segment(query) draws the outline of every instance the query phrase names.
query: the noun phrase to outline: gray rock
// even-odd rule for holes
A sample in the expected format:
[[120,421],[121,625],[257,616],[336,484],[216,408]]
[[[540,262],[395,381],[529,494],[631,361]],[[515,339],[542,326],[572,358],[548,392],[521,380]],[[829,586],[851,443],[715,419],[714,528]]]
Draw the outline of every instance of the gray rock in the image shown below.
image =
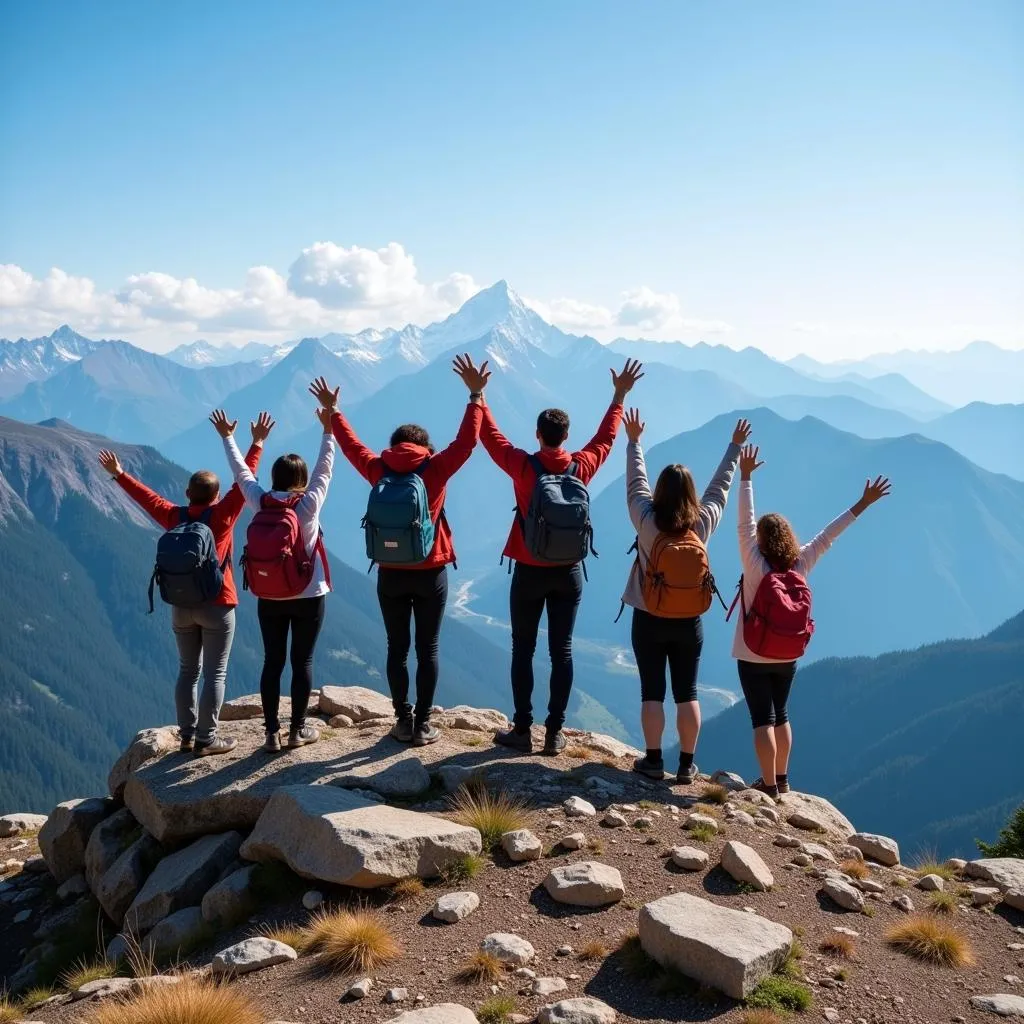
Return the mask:
[[391,700],[380,692],[361,686],[340,687],[334,686],[323,686],[320,695],[320,711],[329,716],[344,714],[356,723],[394,718],[394,712]]
[[616,868],[593,861],[580,861],[553,868],[545,880],[544,885],[550,896],[558,902],[571,905],[589,907],[604,906],[624,898],[625,890],[620,872]]
[[45,860],[41,854],[36,854],[26,858],[22,864],[21,868],[23,873],[31,875],[48,873],[48,869]]
[[116,996],[123,997],[131,993],[135,985],[135,979],[114,977],[90,981],[83,984],[71,993],[72,1002],[86,999],[97,1001]]
[[153,837],[145,833],[129,846],[103,875],[94,890],[97,899],[109,918],[120,927],[131,905],[163,854],[163,849]]
[[614,1024],[617,1018],[615,1010],[606,1003],[591,997],[582,997],[564,1000],[542,1007],[537,1018],[538,1024]]
[[864,862],[864,854],[859,848],[850,844],[844,844],[837,848],[836,855],[839,860],[850,860],[860,863]]
[[[253,693],[224,701],[219,716],[220,722],[237,721],[263,718],[262,700],[259,693]],[[280,701],[279,712],[282,719],[290,718],[290,698],[282,696]]]
[[989,1012],[1002,1017],[1024,1017],[1024,997],[1011,994],[993,994],[989,995],[980,995],[971,997],[971,1003],[976,1009]]
[[728,771],[718,770],[711,775],[711,783],[723,786],[733,792],[740,792],[749,788],[741,776]]
[[255,865],[250,865],[234,871],[211,887],[202,898],[201,905],[204,920],[218,929],[226,929],[238,923],[250,915],[257,903],[252,888],[253,877],[256,870]]
[[370,803],[334,786],[282,786],[274,794],[241,851],[243,857],[254,861],[281,860],[302,877],[372,889],[414,875],[423,878],[437,877],[447,864],[467,854],[480,854],[483,845],[478,830],[425,814]]
[[861,850],[865,857],[887,866],[894,866],[899,863],[900,854],[898,845],[896,841],[888,837],[867,833],[855,833],[849,837],[849,844]]
[[84,895],[89,892],[89,887],[85,877],[82,873],[73,876],[57,888],[57,898],[62,901],[66,901]]
[[38,832],[48,819],[46,815],[21,812],[14,812],[0,816],[0,838],[8,838],[20,835],[25,832]]
[[826,878],[821,891],[841,908],[852,911],[862,911],[864,906],[864,899],[861,893],[850,883],[838,878]]
[[538,977],[533,980],[529,990],[531,995],[542,997],[550,997],[558,992],[568,990],[568,985],[564,978],[557,977]]
[[734,809],[726,813],[726,819],[733,824],[739,824],[754,828],[756,824],[754,817],[747,812],[740,809]]
[[676,893],[651,902],[641,909],[639,917],[640,942],[645,952],[663,966],[674,967],[687,976],[712,986],[734,999],[743,999],[764,979],[780,967],[788,955],[793,939],[790,929],[758,916],[718,906],[707,900],[685,893]]
[[345,997],[353,1001],[365,998],[373,988],[373,980],[368,977],[363,977],[353,982],[345,993]]
[[616,759],[637,757],[641,753],[637,749],[614,738],[609,735],[591,732],[583,732],[572,736],[574,741],[598,754],[611,757]]
[[501,840],[502,849],[513,862],[520,862],[540,859],[543,849],[541,842],[529,829],[519,829],[502,835]]
[[869,879],[855,880],[855,886],[864,892],[871,894],[881,894],[886,892],[886,886],[876,881]]
[[560,840],[560,844],[564,849],[572,851],[583,849],[587,846],[587,840],[585,834],[580,831],[575,833],[571,833],[565,836]]
[[403,987],[395,987],[385,991],[384,1000],[387,1003],[392,1004],[408,1000],[408,990]]
[[1003,895],[1003,901],[1009,906],[1024,913],[1024,858],[984,858],[967,863],[964,872],[969,877],[987,881],[999,887]]
[[835,863],[836,859],[828,848],[820,844],[811,842],[806,842],[801,844],[800,851],[809,856],[814,860],[830,863]]
[[114,765],[108,777],[108,791],[115,801],[122,801],[128,778],[145,763],[167,753],[177,750],[179,743],[175,728],[169,727],[149,728],[139,732]]
[[916,884],[916,888],[925,891],[944,891],[944,881],[941,876],[934,874],[928,874],[920,877]]
[[535,957],[535,949],[529,941],[517,935],[510,933],[491,933],[481,941],[480,948],[481,952],[489,953],[502,962],[522,967]]
[[710,861],[709,855],[704,851],[691,847],[682,846],[671,849],[671,860],[676,866],[689,871],[699,871],[705,869]]
[[823,819],[805,811],[799,810],[789,814],[786,819],[787,823],[793,827],[808,831],[821,832],[823,833],[827,831],[827,827]]
[[493,709],[483,709],[460,705],[443,711],[437,718],[437,723],[443,727],[471,731],[487,732],[491,733],[509,728],[508,720],[503,712]]
[[602,824],[607,827],[614,828],[626,827],[628,824],[628,820],[623,814],[616,810],[609,809],[602,819]]
[[396,796],[401,797],[418,795],[430,787],[430,775],[418,757],[410,756],[394,763],[376,774],[357,778],[343,778],[338,780],[337,784],[346,788],[353,786],[364,787],[386,796]]
[[470,1010],[458,1004],[444,1003],[429,1007],[419,1008],[402,1013],[398,1016],[390,1019],[389,1024],[477,1024],[476,1015]]
[[795,812],[802,812],[813,818],[823,826],[830,837],[838,841],[846,841],[846,837],[856,831],[848,819],[832,804],[823,798],[805,793],[792,792],[783,795],[780,810],[785,818]]
[[480,897],[473,891],[464,891],[442,895],[436,902],[432,911],[433,918],[449,923],[455,923],[464,919],[480,907]]
[[446,792],[454,792],[467,783],[477,774],[473,769],[462,765],[450,764],[438,766],[437,773]]
[[892,905],[898,909],[906,913],[912,913],[915,908],[913,902],[910,897],[905,894],[900,894],[893,898]]
[[1001,893],[998,887],[993,886],[989,887],[971,886],[967,889],[973,906],[978,907],[986,906],[999,900]]
[[721,858],[721,866],[732,878],[738,882],[753,886],[757,891],[766,891],[774,885],[774,878],[770,869],[757,852],[748,845],[734,841],[728,841],[723,848]]
[[966,860],[958,858],[949,858],[946,862],[950,868],[958,873],[962,873],[966,867],[968,862]]
[[349,716],[342,714],[335,714],[329,720],[328,725],[332,728],[338,729],[351,727],[355,724]]
[[698,828],[708,828],[717,833],[719,830],[719,825],[717,820],[709,815],[703,814],[699,812],[690,812],[683,821],[683,828],[690,830]]
[[591,817],[596,816],[596,809],[593,804],[578,796],[574,795],[565,800],[562,805],[564,812],[567,817]]
[[125,919],[133,929],[143,933],[153,927],[163,918],[183,908],[196,909],[202,918],[199,905],[204,895],[216,882],[223,870],[238,854],[242,836],[235,831],[201,838],[182,849],[162,859],[147,880],[126,913]]
[[38,837],[39,847],[48,869],[58,882],[63,882],[79,873],[84,873],[86,847],[93,829],[116,809],[113,801],[101,798],[90,798],[62,802],[55,807],[40,830]]
[[319,908],[324,903],[324,897],[322,893],[317,890],[309,890],[302,896],[302,907],[308,911],[313,911]]
[[214,976],[241,975],[264,969],[275,965],[297,959],[298,953],[291,947],[284,943],[261,936],[257,936],[239,942],[217,953],[212,960],[211,969]]
[[174,960],[186,956],[209,936],[209,927],[203,919],[201,909],[198,905],[181,909],[158,921],[141,942],[143,951],[157,961]]
[[139,825],[129,810],[122,808],[99,823],[92,831],[85,849],[84,874],[90,888],[95,891],[103,875],[131,843],[138,838],[140,831]]
[[115,964],[120,964],[127,957],[131,947],[131,939],[123,933],[118,933],[108,944],[105,951],[105,956],[107,960]]

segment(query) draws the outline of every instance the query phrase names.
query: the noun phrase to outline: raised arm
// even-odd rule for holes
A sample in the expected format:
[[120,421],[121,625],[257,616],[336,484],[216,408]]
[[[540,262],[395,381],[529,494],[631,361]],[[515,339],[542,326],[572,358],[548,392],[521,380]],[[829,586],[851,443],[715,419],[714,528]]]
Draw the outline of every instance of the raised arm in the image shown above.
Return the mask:
[[297,510],[317,517],[326,499],[332,475],[334,459],[334,439],[332,434],[331,415],[329,410],[320,407],[317,411],[317,416],[321,423],[323,431],[320,449],[305,492],[298,504]]
[[[262,411],[256,420],[250,423],[252,441],[243,461],[255,477],[264,449],[264,443],[275,425],[274,421],[268,412]],[[217,504],[217,514],[232,521],[237,518],[245,504],[245,499],[238,484],[234,484]]]
[[137,505],[141,508],[159,525],[166,529],[172,528],[178,521],[178,507],[149,488],[124,471],[115,452],[108,450],[98,452],[101,465]]
[[631,409],[625,416],[624,425],[628,440],[626,455],[626,487],[627,507],[633,527],[639,533],[641,521],[650,512],[652,505],[652,495],[648,480],[643,450],[639,440],[646,425],[640,420],[638,409]]
[[584,448],[575,454],[581,469],[581,474],[585,482],[589,482],[610,454],[623,413],[623,402],[637,381],[644,376],[641,363],[636,360],[627,360],[623,370],[619,375],[610,370],[614,388],[612,401],[596,433]]
[[741,450],[739,461],[741,480],[738,502],[737,528],[740,554],[743,572],[749,575],[757,575],[763,572],[764,560],[757,545],[757,532],[753,493],[752,474],[764,464],[758,460],[759,447],[748,445]]
[[462,380],[469,391],[469,400],[458,432],[452,443],[431,458],[431,466],[442,483],[451,478],[468,460],[478,440],[483,416],[483,393],[490,375],[487,369],[487,360],[477,369],[468,353],[453,360],[453,370]]
[[254,474],[243,458],[234,438],[234,432],[238,421],[228,421],[224,410],[215,410],[210,417],[210,421],[222,439],[228,464],[235,482],[242,494],[246,504],[255,511],[259,510],[264,492],[256,480]]
[[499,430],[489,407],[485,405],[483,409],[479,437],[481,443],[496,465],[514,479],[520,476],[528,460],[528,453],[514,446]]
[[890,493],[891,487],[890,480],[880,476],[873,481],[867,479],[861,498],[845,512],[831,522],[808,543],[801,548],[801,560],[803,571],[808,572],[841,534],[865,511],[873,504]]
[[731,440],[715,473],[702,496],[699,517],[703,540],[707,542],[719,525],[726,506],[730,489],[742,447],[750,436],[751,426],[747,420],[741,419],[735,427]]

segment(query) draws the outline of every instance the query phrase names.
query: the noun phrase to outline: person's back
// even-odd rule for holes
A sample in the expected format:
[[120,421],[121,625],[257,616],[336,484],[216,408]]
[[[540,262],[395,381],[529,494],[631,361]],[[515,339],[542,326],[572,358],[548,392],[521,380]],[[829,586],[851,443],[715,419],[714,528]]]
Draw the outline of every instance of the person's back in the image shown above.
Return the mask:
[[[537,437],[541,447],[533,453],[515,447],[499,430],[488,407],[485,411],[479,439],[495,463],[513,479],[517,511],[502,555],[514,563],[510,593],[510,615],[512,630],[512,686],[515,709],[512,728],[495,734],[497,743],[525,752],[532,751],[533,658],[541,619],[546,610],[551,667],[550,692],[543,753],[556,756],[567,744],[562,732],[573,680],[572,636],[583,587],[582,556],[590,547],[589,522],[584,524],[583,498],[572,481],[552,481],[552,494],[546,499],[568,505],[563,530],[569,548],[549,549],[537,539],[537,506],[544,498],[538,494],[538,478],[572,476],[585,488],[609,455],[622,417],[622,401],[642,374],[639,362],[628,360],[622,374],[612,373],[614,398],[596,434],[584,448],[572,453],[564,447],[569,431],[569,418],[562,410],[547,409],[538,416]],[[576,544],[581,556],[572,561],[571,546]],[[545,552],[559,555],[558,562],[543,558]]]

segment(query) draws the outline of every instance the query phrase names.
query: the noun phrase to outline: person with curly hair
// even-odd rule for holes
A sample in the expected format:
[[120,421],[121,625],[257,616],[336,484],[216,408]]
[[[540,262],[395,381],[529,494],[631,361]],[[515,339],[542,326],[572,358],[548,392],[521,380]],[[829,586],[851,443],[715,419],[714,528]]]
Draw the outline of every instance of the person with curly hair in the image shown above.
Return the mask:
[[[756,446],[746,445],[739,456],[740,484],[738,502],[738,537],[743,573],[741,584],[744,607],[752,605],[760,583],[768,574],[795,571],[805,577],[838,537],[870,506],[890,493],[890,481],[882,476],[866,481],[861,498],[806,544],[800,544],[790,523],[778,513],[770,513],[755,519],[752,474],[763,465]],[[764,657],[750,650],[744,639],[744,615],[737,616],[732,655],[737,661],[740,682],[752,721],[755,749],[762,775],[752,786],[776,799],[790,791],[788,768],[793,739],[787,705],[797,666],[796,660],[785,661]]]

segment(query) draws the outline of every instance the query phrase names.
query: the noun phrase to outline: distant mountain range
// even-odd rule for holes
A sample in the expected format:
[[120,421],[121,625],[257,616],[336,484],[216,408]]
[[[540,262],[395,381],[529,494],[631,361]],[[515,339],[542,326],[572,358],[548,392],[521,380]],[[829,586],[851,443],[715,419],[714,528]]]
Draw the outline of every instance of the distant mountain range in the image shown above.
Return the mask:
[[[979,639],[954,640],[870,658],[829,659],[799,669],[791,700],[795,740],[791,774],[793,786],[835,800],[855,823],[870,822],[873,830],[897,837],[905,860],[928,849],[942,856],[976,857],[975,838],[992,838],[1024,798],[1024,759],[1021,755],[1021,735],[1024,724],[1024,612]],[[700,762],[714,767],[728,765],[751,779],[758,774],[752,748],[750,724],[745,705],[737,705],[708,722],[700,739]]]

